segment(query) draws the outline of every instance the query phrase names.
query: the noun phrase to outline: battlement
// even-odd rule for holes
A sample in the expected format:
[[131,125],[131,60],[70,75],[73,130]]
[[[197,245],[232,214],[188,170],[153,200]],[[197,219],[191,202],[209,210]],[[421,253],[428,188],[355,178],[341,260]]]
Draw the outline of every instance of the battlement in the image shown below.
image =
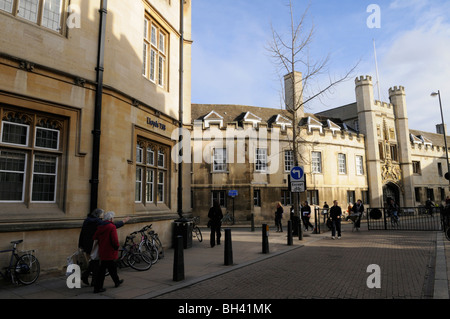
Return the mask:
[[382,108],[392,109],[393,107],[394,106],[390,103],[384,102],[377,100],[375,100],[374,105]]
[[364,76],[357,77],[355,80],[355,84],[358,86],[359,85],[363,85],[372,84],[372,77],[368,75]]
[[390,96],[393,95],[401,94],[405,94],[405,88],[402,86],[394,86],[394,87],[389,89],[389,94]]

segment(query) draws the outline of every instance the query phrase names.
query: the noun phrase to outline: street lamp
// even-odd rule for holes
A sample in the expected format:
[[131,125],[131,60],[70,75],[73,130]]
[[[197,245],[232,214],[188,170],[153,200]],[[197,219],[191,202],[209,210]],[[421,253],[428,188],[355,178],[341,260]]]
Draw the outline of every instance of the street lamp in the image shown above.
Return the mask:
[[431,96],[434,97],[438,96],[439,98],[440,109],[442,122],[442,127],[444,138],[445,147],[447,163],[447,172],[446,177],[449,181],[449,185],[450,183],[450,168],[448,150],[447,143],[447,139],[446,130],[445,126],[443,113],[442,106],[440,91],[438,89],[437,93],[435,92],[431,93]]

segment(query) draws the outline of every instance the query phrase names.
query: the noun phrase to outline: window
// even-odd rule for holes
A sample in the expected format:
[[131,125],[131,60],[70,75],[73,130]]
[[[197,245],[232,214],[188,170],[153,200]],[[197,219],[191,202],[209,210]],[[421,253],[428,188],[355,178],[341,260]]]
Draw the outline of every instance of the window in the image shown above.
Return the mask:
[[441,201],[445,201],[446,198],[445,193],[445,188],[439,187],[439,190]]
[[421,166],[419,161],[414,161],[412,162],[413,168],[413,173],[415,174],[419,174],[420,176],[421,172]]
[[312,173],[322,173],[322,167],[321,152],[312,152]]
[[361,192],[362,196],[362,200],[363,204],[371,205],[370,204],[370,200],[369,191],[363,191]]
[[214,200],[217,200],[219,203],[221,207],[226,207],[226,191],[224,190],[221,190],[217,191],[212,191],[212,200],[211,207]]
[[344,154],[339,153],[338,156],[338,170],[339,174],[345,174],[347,173],[346,164],[346,155]]
[[291,192],[288,190],[281,190],[281,202],[283,206],[287,206],[292,205]]
[[364,175],[363,157],[364,156],[356,156],[356,174],[359,175]]
[[144,29],[143,36],[144,34],[143,49],[143,68],[142,75],[161,87],[166,88],[167,60],[166,56],[168,49],[168,33],[159,25],[149,17],[144,18]]
[[397,145],[393,144],[391,145],[390,146],[390,151],[391,159],[394,161],[398,161],[398,158]]
[[254,190],[253,193],[253,202],[255,207],[260,207],[261,205],[261,194],[259,188],[258,190]]
[[415,193],[415,200],[416,202],[420,202],[421,200],[421,188],[417,187],[414,189]]
[[355,199],[355,191],[347,191],[347,202],[350,203],[355,204],[356,200]]
[[145,205],[149,204],[168,203],[166,194],[168,187],[168,173],[166,161],[166,154],[168,154],[169,149],[168,147],[149,140],[138,138],[138,142],[136,148],[136,169],[135,202],[144,204]]
[[430,201],[435,201],[434,193],[434,189],[430,188],[426,188],[427,198],[428,199],[432,200]]
[[216,172],[225,172],[227,168],[226,165],[226,149],[221,148],[217,148],[213,150],[213,171]]
[[266,172],[267,168],[267,149],[263,149],[259,148],[257,150],[256,148],[255,161],[256,165],[255,166],[255,170],[258,172]]
[[319,194],[318,190],[308,190],[307,193],[307,200],[309,204],[314,205],[319,205]]
[[61,32],[63,28],[63,8],[65,5],[65,1],[61,0],[0,0],[0,10],[4,11],[11,14],[41,26],[54,31]]
[[284,168],[285,172],[290,172],[294,165],[294,161],[293,152],[292,150],[285,150],[284,155]]
[[381,141],[379,144],[379,154],[380,160],[384,160],[385,159],[384,148],[383,144]]
[[438,173],[439,177],[442,177],[443,175],[442,163],[437,163]]
[[1,123],[0,146],[0,202],[16,202],[55,203],[57,199],[57,187],[60,174],[58,168],[62,154],[60,139],[61,132],[64,126],[62,120],[34,114],[29,114],[5,109],[1,110],[3,115]]

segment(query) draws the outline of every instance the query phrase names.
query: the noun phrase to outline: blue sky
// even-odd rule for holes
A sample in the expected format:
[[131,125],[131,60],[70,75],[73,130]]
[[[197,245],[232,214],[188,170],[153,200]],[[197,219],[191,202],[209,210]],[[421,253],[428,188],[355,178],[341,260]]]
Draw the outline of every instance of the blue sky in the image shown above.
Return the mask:
[[[333,0],[293,0],[294,18],[298,21],[309,3],[308,26],[313,24],[315,29],[314,39],[310,48],[310,56],[320,60],[330,55],[328,72],[318,79],[318,84],[327,82],[329,77],[340,77],[360,61],[349,81],[339,85],[325,96],[312,102],[306,111],[313,113],[355,102],[354,79],[361,75],[371,75],[375,85],[376,79],[373,39],[376,43],[379,71],[381,101],[389,101],[388,88],[401,85],[405,87],[410,128],[424,131],[435,132],[435,125],[441,122],[438,99],[429,97],[432,91],[441,91],[445,121],[450,130],[450,14],[450,0],[385,0],[379,1]],[[192,103],[235,104],[279,108],[282,88],[276,66],[267,49],[272,36],[271,25],[278,33],[287,33],[290,25],[289,0],[192,0]],[[371,3],[380,7],[381,28],[370,28],[366,25],[371,12],[366,10]],[[374,93],[378,100],[378,90],[375,86]]]

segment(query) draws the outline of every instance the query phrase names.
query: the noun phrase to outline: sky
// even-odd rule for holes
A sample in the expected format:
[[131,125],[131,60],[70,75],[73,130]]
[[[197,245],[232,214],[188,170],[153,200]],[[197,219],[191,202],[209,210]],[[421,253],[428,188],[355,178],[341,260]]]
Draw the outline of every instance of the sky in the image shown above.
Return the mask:
[[[369,75],[373,78],[375,99],[389,102],[389,88],[396,86],[405,86],[410,129],[436,132],[435,125],[442,123],[438,97],[432,98],[430,93],[440,90],[445,123],[450,130],[450,14],[450,0],[444,0],[306,0],[292,0],[295,23],[298,22],[309,5],[306,21],[306,31],[314,26],[314,38],[307,52],[313,61],[319,61],[329,56],[326,71],[318,77],[312,87],[312,91],[327,84],[330,78],[340,78],[356,66],[348,80],[338,85],[319,99],[315,99],[307,105],[306,112],[314,113],[356,102],[354,78]],[[233,104],[277,108],[281,108],[282,77],[285,73],[278,68],[268,49],[272,36],[272,28],[289,40],[290,13],[288,0],[192,0],[192,103],[217,104]],[[378,68],[378,78],[376,70],[374,43],[375,43]],[[378,11],[374,11],[370,5],[377,5]],[[296,71],[305,72],[299,64]],[[377,82],[380,89],[379,96]]]

